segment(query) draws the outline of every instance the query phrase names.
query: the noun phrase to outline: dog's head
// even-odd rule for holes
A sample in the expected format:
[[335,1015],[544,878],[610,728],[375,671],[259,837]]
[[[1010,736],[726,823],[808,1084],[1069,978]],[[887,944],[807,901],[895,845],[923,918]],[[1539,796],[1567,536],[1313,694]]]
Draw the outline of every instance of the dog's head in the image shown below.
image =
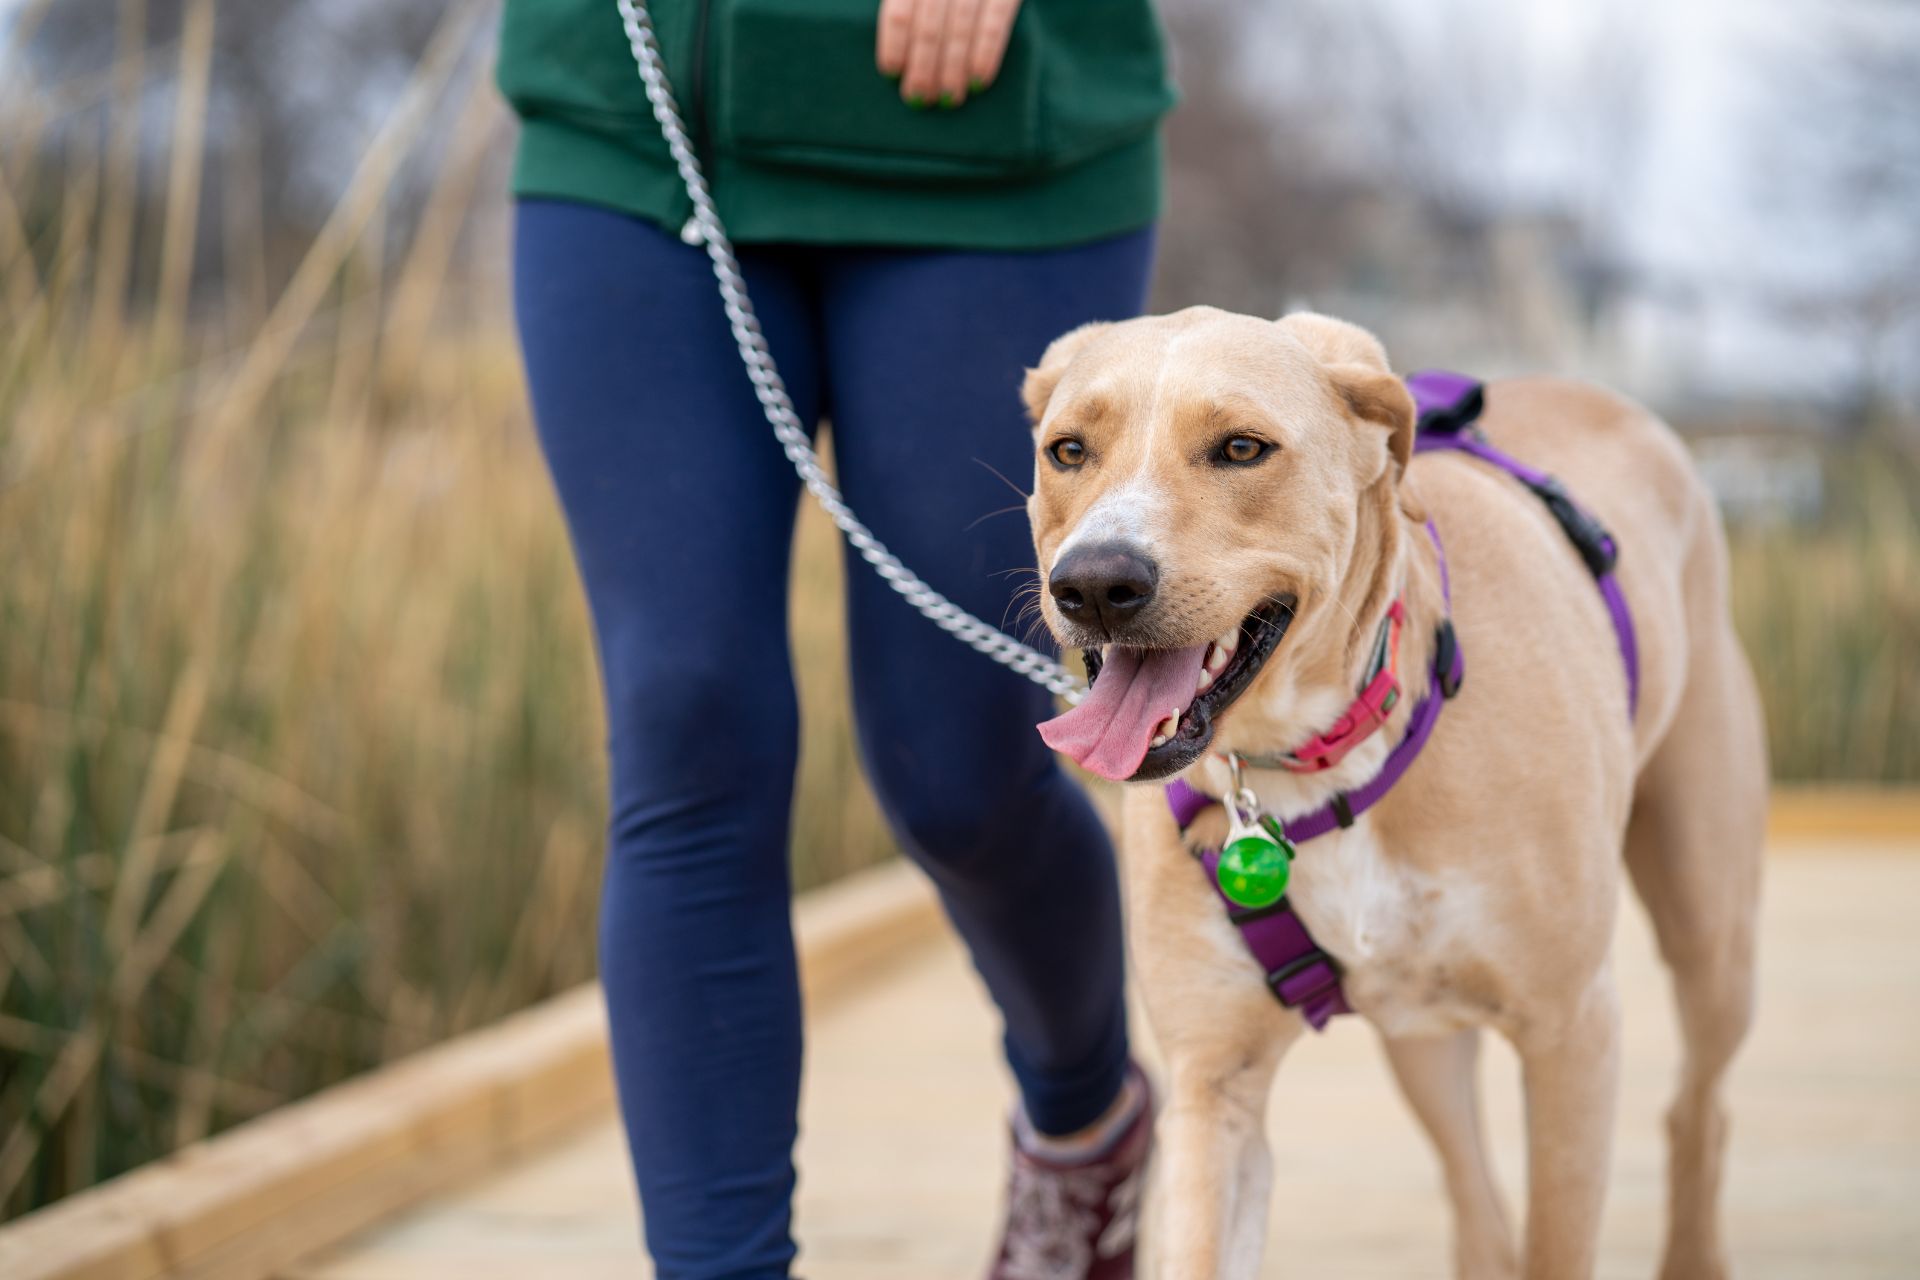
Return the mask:
[[[1049,743],[1103,777],[1139,780],[1163,778],[1184,768],[1209,749],[1231,705],[1256,699],[1287,664],[1343,662],[1343,653],[1276,658],[1301,646],[1282,640],[1338,610],[1339,590],[1377,550],[1358,536],[1368,506],[1389,510],[1414,441],[1414,403],[1370,333],[1321,315],[1299,314],[1274,322],[1196,307],[1170,316],[1087,326],[1058,338],[1026,380],[1023,394],[1036,429],[1036,482],[1028,505],[1040,568],[1042,613],[1061,644],[1087,651],[1096,682],[1082,705],[1042,728]],[[1331,618],[1324,634],[1340,651],[1353,628]]]

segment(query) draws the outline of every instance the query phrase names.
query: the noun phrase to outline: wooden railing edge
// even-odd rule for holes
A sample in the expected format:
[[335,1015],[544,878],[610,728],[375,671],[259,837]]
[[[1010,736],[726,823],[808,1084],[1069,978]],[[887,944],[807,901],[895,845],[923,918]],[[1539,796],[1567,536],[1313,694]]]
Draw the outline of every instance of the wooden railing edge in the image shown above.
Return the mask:
[[1769,810],[1768,835],[1770,842],[1798,845],[1817,842],[1874,841],[1905,844],[1920,852],[1920,786],[1860,784],[1775,784]]
[[[605,1114],[613,1101],[603,1005],[597,984],[586,984],[490,1025],[338,1085],[0,1227],[0,1277],[23,1280],[258,1280],[439,1190],[456,1185]],[[888,962],[933,933],[939,910],[922,877],[896,861],[800,896],[794,914],[806,999],[816,1008],[887,973]]]

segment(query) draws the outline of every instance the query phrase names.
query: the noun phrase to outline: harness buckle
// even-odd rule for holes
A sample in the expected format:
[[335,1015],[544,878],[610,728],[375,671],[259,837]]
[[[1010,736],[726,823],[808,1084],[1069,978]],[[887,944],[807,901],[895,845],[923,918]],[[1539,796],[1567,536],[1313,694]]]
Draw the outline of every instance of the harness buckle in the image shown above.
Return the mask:
[[1352,828],[1355,824],[1356,817],[1346,792],[1336,792],[1329,803],[1339,828],[1343,830]]
[[1338,987],[1341,977],[1340,967],[1333,958],[1316,945],[1278,969],[1266,974],[1266,984],[1281,1004],[1290,1009],[1302,1010],[1313,1001]]
[[1545,505],[1563,529],[1594,577],[1601,578],[1612,572],[1617,562],[1617,547],[1610,533],[1592,516],[1575,504],[1557,478],[1549,477],[1539,481],[1529,482],[1528,486]]
[[1416,388],[1417,401],[1426,400],[1418,417],[1416,432],[1422,434],[1457,435],[1470,431],[1484,409],[1484,387],[1479,381],[1449,374],[1428,373],[1416,375],[1407,381]]
[[1433,667],[1438,676],[1443,697],[1450,700],[1458,694],[1463,682],[1463,669],[1460,663],[1457,637],[1451,618],[1444,618],[1437,626],[1435,639],[1436,649]]

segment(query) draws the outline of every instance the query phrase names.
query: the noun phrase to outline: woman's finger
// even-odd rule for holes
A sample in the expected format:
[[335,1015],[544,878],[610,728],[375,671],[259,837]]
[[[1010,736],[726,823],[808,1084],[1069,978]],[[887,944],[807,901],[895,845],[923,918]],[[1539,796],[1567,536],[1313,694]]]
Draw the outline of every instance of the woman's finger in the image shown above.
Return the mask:
[[902,97],[913,107],[931,105],[937,93],[941,46],[950,0],[915,0],[907,57],[901,84]]
[[969,79],[976,87],[984,87],[995,79],[1001,66],[1021,0],[981,0],[980,14],[975,26],[969,57]]
[[951,107],[959,105],[966,97],[971,76],[972,45],[980,16],[983,0],[949,0],[947,18],[943,35],[936,89],[940,106]]
[[896,78],[901,77],[906,67],[911,33],[913,28],[916,0],[881,0],[877,33],[876,62],[878,70],[884,75]]

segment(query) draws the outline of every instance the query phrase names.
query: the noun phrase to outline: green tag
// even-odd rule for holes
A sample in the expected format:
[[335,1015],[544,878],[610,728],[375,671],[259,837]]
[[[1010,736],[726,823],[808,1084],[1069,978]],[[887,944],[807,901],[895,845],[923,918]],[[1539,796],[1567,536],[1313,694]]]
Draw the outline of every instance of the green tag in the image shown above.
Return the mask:
[[1276,841],[1264,830],[1241,835],[1223,846],[1216,868],[1216,878],[1223,894],[1236,905],[1248,908],[1263,908],[1278,902],[1284,894],[1290,877],[1291,846]]

